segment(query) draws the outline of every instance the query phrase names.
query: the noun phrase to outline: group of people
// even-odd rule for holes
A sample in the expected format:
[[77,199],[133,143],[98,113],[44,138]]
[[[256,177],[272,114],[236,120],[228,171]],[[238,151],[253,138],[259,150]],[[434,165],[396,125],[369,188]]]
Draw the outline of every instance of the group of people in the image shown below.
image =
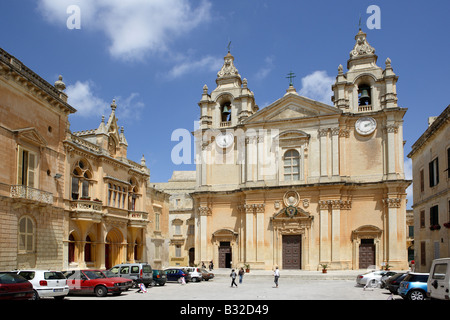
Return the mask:
[[[243,279],[244,273],[245,273],[243,268],[241,267],[237,275],[235,269],[232,269],[230,276],[232,280],[231,285],[231,287],[236,286],[237,288],[237,285],[235,281],[238,274],[239,276],[239,283],[241,284]],[[277,266],[274,271],[274,279],[275,287],[278,288],[278,280],[280,276],[280,274],[278,266]]]

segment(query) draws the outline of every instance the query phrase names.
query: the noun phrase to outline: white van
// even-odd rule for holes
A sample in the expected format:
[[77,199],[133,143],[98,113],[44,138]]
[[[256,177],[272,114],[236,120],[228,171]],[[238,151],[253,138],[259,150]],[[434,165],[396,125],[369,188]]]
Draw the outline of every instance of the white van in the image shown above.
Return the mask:
[[450,278],[450,258],[442,258],[433,260],[430,271],[427,286],[427,294],[430,298],[434,299],[449,300]]

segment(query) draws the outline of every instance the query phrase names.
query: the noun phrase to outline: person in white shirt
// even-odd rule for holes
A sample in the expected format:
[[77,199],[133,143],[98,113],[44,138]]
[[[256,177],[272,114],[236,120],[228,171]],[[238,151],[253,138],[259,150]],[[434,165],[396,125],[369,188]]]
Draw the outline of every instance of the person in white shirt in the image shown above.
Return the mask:
[[279,273],[278,265],[274,271],[274,280],[276,287],[277,289],[278,287],[278,280],[280,276],[280,271]]

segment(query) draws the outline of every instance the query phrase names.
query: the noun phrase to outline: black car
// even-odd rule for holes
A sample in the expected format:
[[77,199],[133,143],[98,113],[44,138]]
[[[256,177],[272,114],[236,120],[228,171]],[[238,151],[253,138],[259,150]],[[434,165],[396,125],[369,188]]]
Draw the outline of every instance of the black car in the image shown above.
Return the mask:
[[388,289],[391,293],[396,294],[398,294],[398,290],[400,283],[407,275],[407,273],[397,273],[389,278],[386,282],[386,289]]
[[165,274],[164,270],[157,270],[153,269],[153,279],[155,284],[162,286],[166,283],[167,279],[166,272]]

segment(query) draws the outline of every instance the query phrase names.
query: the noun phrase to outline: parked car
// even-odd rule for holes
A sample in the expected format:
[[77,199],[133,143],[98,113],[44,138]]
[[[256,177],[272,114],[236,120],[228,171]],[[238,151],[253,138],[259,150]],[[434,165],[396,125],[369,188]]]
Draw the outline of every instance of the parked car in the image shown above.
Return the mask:
[[388,290],[393,294],[397,295],[398,293],[398,289],[401,282],[406,276],[409,273],[405,273],[401,272],[402,273],[397,273],[389,278],[390,279],[387,279],[385,287]]
[[201,282],[203,278],[200,268],[196,267],[184,267],[183,269],[187,270],[189,272],[191,279],[192,282]]
[[68,295],[69,291],[69,287],[67,283],[67,280],[63,273],[59,271],[43,270],[19,270],[17,273],[26,279],[32,284],[34,293],[32,300],[37,300],[41,298],[48,297],[52,297],[56,299],[64,299],[64,297]]
[[363,274],[358,275],[356,279],[356,284],[364,286],[368,285],[373,286],[379,285],[381,281],[381,277],[387,273],[387,271],[382,270],[379,270],[375,271],[369,271]]
[[69,294],[90,294],[94,293],[97,297],[105,297],[108,293],[112,293],[114,295],[119,295],[127,289],[128,283],[122,279],[112,278],[108,278],[99,270],[75,270],[64,272],[70,289]]
[[381,277],[380,282],[380,288],[385,288],[386,282],[390,277],[394,276],[397,272],[389,271],[388,271]]
[[427,288],[427,296],[433,299],[449,300],[450,278],[450,258],[442,258],[433,260],[432,265],[430,269],[430,275],[428,279]]
[[167,276],[164,270],[159,270],[153,269],[153,277],[154,283],[160,286],[164,286],[167,280]]
[[213,273],[208,271],[204,268],[199,269],[201,270],[203,280],[207,281],[214,278],[214,274]]
[[33,287],[31,283],[27,280],[15,272],[0,272],[0,300],[30,300],[33,296]]
[[151,266],[147,263],[127,263],[123,264],[120,264],[113,267],[108,270],[114,273],[119,277],[127,278],[133,280],[135,286],[137,287],[140,283],[144,283],[146,287],[154,285],[153,280],[153,275]]
[[168,268],[164,270],[165,272],[167,277],[167,281],[180,281],[180,277],[184,277],[186,283],[190,281],[192,279],[191,278],[188,271],[182,268]]
[[429,275],[428,273],[408,273],[408,275],[402,280],[398,289],[398,293],[403,299],[412,300],[423,300],[426,298],[427,288],[427,282]]
[[133,287],[133,281],[131,280],[130,279],[117,277],[118,276],[114,273],[108,270],[99,270],[108,278],[114,278],[122,280],[120,281],[125,281],[127,287],[126,290],[127,290]]

